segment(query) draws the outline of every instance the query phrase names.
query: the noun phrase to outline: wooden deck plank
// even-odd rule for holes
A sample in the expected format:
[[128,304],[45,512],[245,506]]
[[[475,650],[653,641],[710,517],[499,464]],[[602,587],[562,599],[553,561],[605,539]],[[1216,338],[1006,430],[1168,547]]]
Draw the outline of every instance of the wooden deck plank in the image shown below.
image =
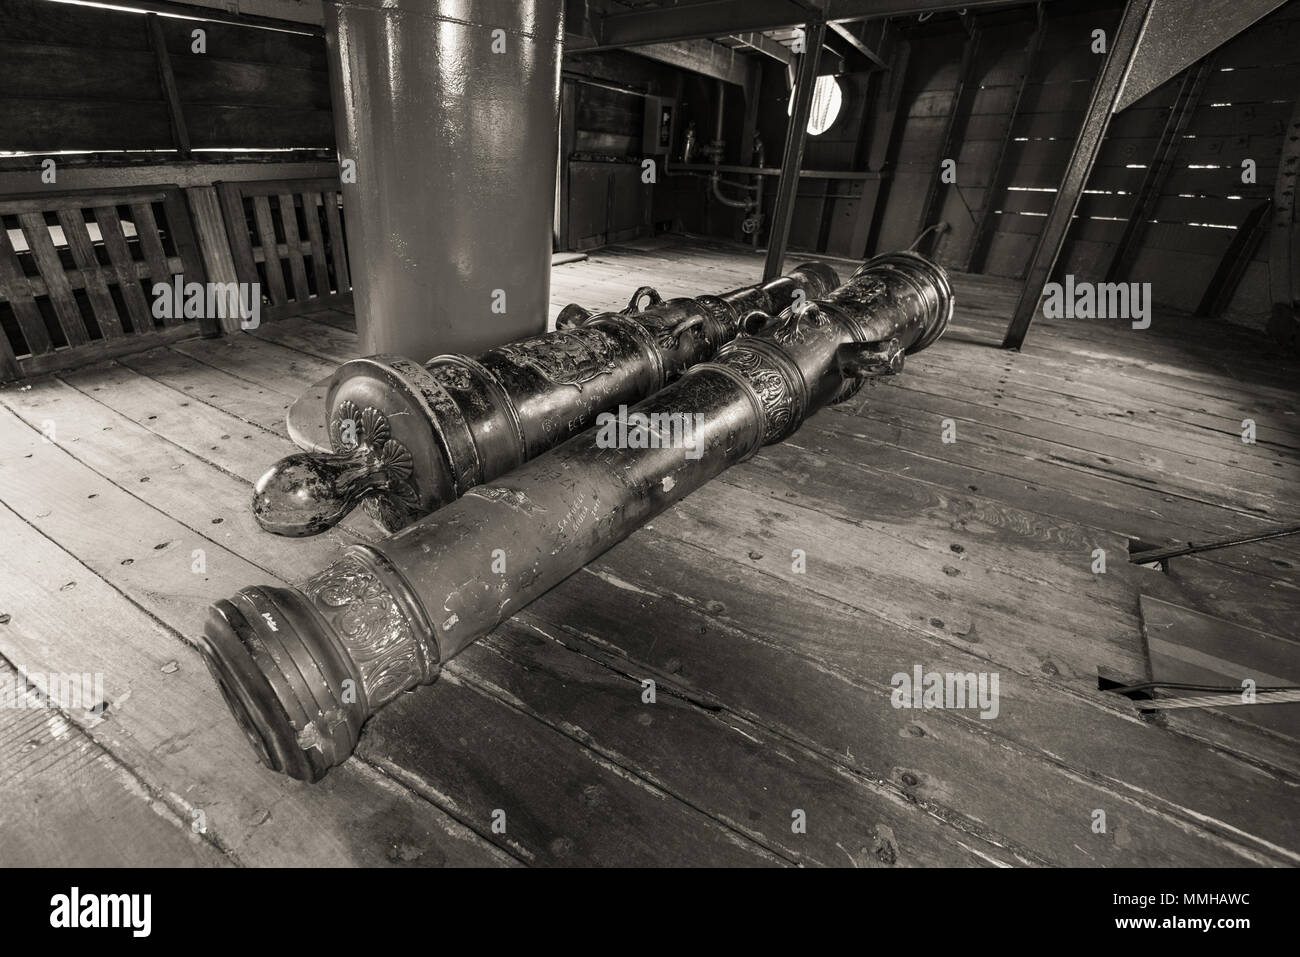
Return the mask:
[[[1036,445],[1018,440],[979,422],[958,425],[958,442],[945,445],[939,435],[942,418],[937,414],[910,427],[907,415],[881,410],[879,416],[839,417],[829,413],[809,423],[792,439],[794,449],[819,450],[832,462],[877,475],[886,465],[902,461],[920,475],[938,474],[993,485],[993,474],[1019,480],[1017,493],[1007,502],[1051,515],[1059,515],[1090,526],[1100,525],[1139,538],[1145,537],[1140,529],[1156,529],[1160,539],[1196,537],[1196,530],[1211,527],[1242,531],[1276,528],[1277,520],[1205,500],[1219,495],[1213,489],[1200,492],[1179,489],[1175,482],[1146,481],[1114,459],[1090,469],[1088,453]],[[1074,489],[1079,500],[1096,502],[1102,507],[1097,517],[1089,520],[1069,494],[1041,499],[1017,494],[1045,489],[1068,493]],[[1272,544],[1274,550],[1285,549],[1286,542]]]
[[[940,825],[933,815],[897,790],[877,783],[728,711],[720,712],[662,684],[653,703],[646,702],[640,677],[577,653],[524,622],[513,620],[450,666],[455,676],[515,705],[564,733],[591,746],[604,759],[641,768],[652,785],[671,791],[787,860],[818,866],[931,866],[945,861],[970,866],[1031,863],[973,830]],[[803,834],[792,829],[794,811],[803,811],[809,826]]]
[[[940,814],[971,814],[989,828],[1011,821],[1000,835],[1048,859],[1081,863],[1118,862],[1135,845],[1091,845],[1065,820],[1069,807],[1128,805],[1133,793],[1145,797],[1127,826],[1164,849],[1139,852],[1182,856],[1185,825],[1170,825],[1164,814],[1215,826],[1230,843],[1254,829],[1245,849],[1224,850],[1223,860],[1257,853],[1300,861],[1300,823],[1260,818],[1244,792],[1280,807],[1295,806],[1294,780],[1224,756],[1206,756],[1199,744],[1140,723],[1126,704],[1080,688],[1064,689],[1057,677],[1010,668],[989,651],[980,635],[968,642],[929,634],[919,627],[903,628],[857,608],[787,584],[743,561],[726,560],[679,541],[659,526],[616,547],[575,578],[539,599],[519,617],[631,674],[650,676],[672,692],[780,733],[926,802]],[[890,707],[891,677],[917,665],[942,672],[1000,671],[999,717],[986,721],[969,712],[900,710]],[[1013,802],[1006,799],[1002,775],[1022,781]],[[1222,780],[1235,780],[1249,792],[1221,788]],[[1207,760],[1217,769],[1212,777],[1204,773]],[[1086,793],[1095,784],[1107,793]]]
[[[797,587],[813,588],[826,597],[855,605],[905,627],[917,624],[936,633],[960,633],[974,627],[983,645],[996,645],[1004,660],[1026,672],[1045,670],[1082,683],[1095,683],[1097,664],[1134,668],[1142,661],[1133,615],[1087,599],[1071,601],[1067,587],[1042,579],[1036,582],[987,561],[957,562],[947,543],[931,548],[907,547],[805,505],[774,501],[751,488],[725,481],[691,495],[655,521],[657,528],[727,558],[744,559]],[[816,575],[792,572],[793,550],[803,550]],[[970,572],[956,566],[981,565]],[[1094,618],[1079,613],[1085,608]]]
[[[1014,364],[1010,377],[1006,372],[955,360],[952,351],[941,349],[918,365],[924,369],[909,381],[914,389],[923,390],[940,378],[951,382],[958,373],[970,379],[962,383],[968,401],[974,400],[981,389],[994,401],[1002,401],[999,392],[1016,394],[1067,408],[1084,400],[1087,408],[1101,413],[1142,409],[1157,425],[1217,433],[1240,442],[1242,418],[1251,417],[1257,421],[1257,445],[1278,449],[1293,458],[1300,447],[1300,425],[1293,422],[1283,406],[1272,400],[1246,398],[1245,392],[1236,403],[1199,396],[1180,398],[1180,394],[1154,388],[1132,389],[1127,382],[1088,380],[1064,372],[1038,371],[1015,357],[1009,360]],[[999,376],[1016,380],[1002,390],[995,379]]]
[[353,524],[369,539],[375,534],[362,515],[319,536],[299,540],[266,534],[256,523],[250,508],[252,482],[277,458],[292,450],[282,439],[250,426],[126,369],[106,366],[70,374],[66,381],[49,380],[33,383],[30,390],[2,400],[32,428],[53,420],[60,442],[69,442],[72,454],[96,473],[166,513],[194,533],[241,554],[273,574],[300,580],[332,561],[339,549],[358,540]]
[[790,441],[794,448],[821,449],[850,461],[869,462],[877,468],[908,469],[907,475],[933,475],[941,484],[956,470],[966,470],[966,482],[956,488],[979,492],[1002,502],[1073,522],[1151,541],[1176,540],[1190,536],[1225,535],[1274,526],[1262,516],[1220,508],[1157,490],[1141,489],[1089,471],[1028,457],[1007,455],[1001,450],[967,439],[944,445],[939,430],[929,429],[918,432],[899,422],[862,415],[853,421],[836,421],[828,428],[824,427],[827,416],[809,421]]
[[[140,518],[127,499],[83,490],[106,487],[102,479],[39,499],[37,512],[49,512],[40,531],[12,510],[22,506],[11,484],[13,469],[0,462],[0,481],[8,507],[0,508],[0,532],[10,547],[0,558],[0,590],[11,622],[0,630],[0,655],[48,671],[103,672],[109,711],[100,719],[71,716],[92,739],[126,765],[184,821],[203,810],[209,837],[238,864],[279,866],[379,864],[411,861],[421,865],[511,863],[448,816],[358,763],[342,769],[320,787],[306,786],[271,773],[255,764],[244,735],[232,721],[214,720],[226,707],[200,658],[178,632],[159,622],[154,612],[127,598],[128,581],[111,581],[97,573],[133,554],[144,558],[153,546],[123,536],[117,547],[100,542],[93,531],[77,528],[88,515],[82,502],[91,493],[102,503],[101,528],[122,527]],[[89,479],[84,471],[57,464],[65,453],[51,445],[31,451],[51,467]],[[88,567],[43,532],[50,532],[81,552],[105,557],[100,569]],[[168,572],[158,567],[143,579],[155,588]],[[421,853],[395,857],[396,847],[417,847]],[[8,436],[14,418],[6,412],[0,424]]]
[[[787,441],[728,472],[553,590],[451,665],[434,687],[405,696],[368,725],[357,759],[325,781],[359,806],[381,805],[356,828],[343,802],[256,769],[206,676],[186,641],[211,599],[257,580],[296,580],[328,561],[342,542],[374,537],[365,519],[312,542],[266,537],[246,514],[250,481],[288,448],[282,416],[293,398],[359,350],[351,316],[320,312],[217,341],[189,341],[0,396],[7,456],[0,464],[0,530],[36,559],[38,587],[15,602],[23,627],[0,627],[0,654],[43,655],[71,670],[103,666],[121,703],[130,739],[110,736],[110,720],[82,730],[183,822],[195,795],[224,787],[213,843],[235,863],[339,861],[442,863],[792,863],[851,866],[953,864],[1292,864],[1300,862],[1299,759],[1284,737],[1226,720],[1175,715],[1150,722],[1097,688],[1097,670],[1141,670],[1138,591],[1273,632],[1295,618],[1294,546],[1285,540],[1176,561],[1167,575],[1127,564],[1127,536],[1163,542],[1264,527],[1297,509],[1294,383],[1252,332],[1228,328],[1212,342],[1162,320],[1140,333],[1113,322],[1044,322],[1037,342],[1017,356],[970,343],[997,337],[1015,300],[1014,282],[954,275],[960,305],[949,337],[912,362],[900,380],[817,416]],[[714,293],[756,280],[761,256],[721,244],[682,240],[648,249],[614,247],[552,270],[552,304],[621,309],[633,288],[648,282],[667,296]],[[1000,716],[892,708],[889,677],[916,664],[935,670],[1000,672]],[[207,578],[177,571],[195,542],[207,550]],[[1261,442],[1240,445],[1241,409],[1255,410]],[[315,857],[292,840],[320,828],[326,845]],[[0,594],[31,569],[0,563]],[[957,420],[959,443],[941,444],[937,419]],[[791,808],[809,810],[807,835],[789,830]],[[44,420],[56,421],[61,448],[39,443]],[[1093,547],[1107,549],[1108,573],[1091,574]],[[641,703],[641,678],[657,681],[658,704]],[[92,647],[82,625],[112,614]],[[1093,809],[1107,810],[1108,834],[1091,832]],[[792,548],[806,550],[807,573],[791,573]],[[232,784],[219,776],[239,754],[245,762]],[[504,836],[489,827],[495,808],[508,813]]]
[[197,401],[230,414],[240,421],[287,438],[283,423],[293,400],[289,396],[268,389],[204,363],[174,349],[165,348],[123,357],[117,360],[119,364],[187,395]]
[[[7,502],[60,541],[80,553],[127,552],[133,556],[127,566],[108,558],[94,570],[156,617],[179,631],[199,624],[211,599],[259,581],[298,581],[329,561],[337,546],[325,540],[294,541],[247,531],[223,534],[212,532],[204,525],[244,507],[248,483],[196,462],[155,475],[139,476],[143,465],[162,465],[173,453],[142,429],[130,430],[117,425],[114,441],[120,453],[103,446],[83,453],[111,474],[109,479],[77,461],[63,461],[56,503],[40,491],[39,478],[0,474],[0,488]],[[553,768],[592,777],[606,790],[617,794],[626,813],[606,823],[606,832],[621,834],[629,818],[642,821],[640,841],[670,858],[694,853],[735,862],[778,861],[760,847],[670,796],[630,783],[627,772],[587,760],[584,748],[550,731],[537,735],[536,721],[490,699],[457,704],[436,719],[447,733],[462,737],[472,732],[465,726],[469,713],[502,736],[516,723],[522,728],[514,734],[530,753],[549,753]],[[83,437],[105,431],[89,399],[59,383],[21,393],[18,404],[24,416],[50,417],[70,424],[58,438],[80,457]],[[100,508],[111,507],[118,522],[129,522],[130,533],[119,535],[97,523],[73,529],[53,517],[39,518],[40,504],[54,504],[54,515],[65,514],[68,496],[74,501],[92,486]],[[501,765],[511,759],[506,752],[490,748],[480,753],[469,751],[461,759],[465,774],[474,779],[497,778],[515,773]],[[515,833],[499,842],[504,851],[535,859],[547,847],[541,836]],[[40,445],[39,433],[29,429],[26,436],[11,422],[0,421],[0,435],[18,447]],[[122,486],[150,477],[148,495],[160,512],[126,493]],[[188,563],[195,547],[205,550],[206,575],[189,574]],[[545,804],[523,781],[512,784],[517,801]],[[429,770],[417,761],[413,771],[400,762],[388,763],[406,779]],[[585,817],[568,829],[572,832],[599,833]],[[483,836],[491,840],[490,807],[482,809]],[[221,709],[196,710],[190,720],[208,720]],[[632,840],[621,836],[601,843],[615,848]],[[404,730],[402,735],[420,743],[423,730]],[[647,806],[669,809],[647,820]],[[168,517],[164,511],[186,517],[189,526]],[[468,797],[454,806],[467,814]],[[424,695],[427,707],[440,707]]]
[[[374,718],[357,752],[419,793],[451,802],[463,819],[475,821],[489,837],[530,865],[577,864],[592,866],[770,866],[785,863],[784,859],[567,736],[463,682],[451,671],[432,687],[400,698]],[[494,817],[504,822],[504,833],[491,833]]]
[[[144,787],[140,780],[30,687],[15,695],[13,705],[0,709],[0,798],[0,867],[229,867],[232,862],[197,832],[198,822],[183,819]],[[20,674],[7,664],[0,662],[0,683],[20,688]]]
[[[1042,403],[1033,403],[1038,415],[1029,415],[986,404],[958,403],[948,394],[910,389],[901,385],[897,393],[876,389],[865,407],[874,415],[883,413],[931,428],[946,417],[980,426],[972,434],[979,439],[986,431],[1011,433],[1040,444],[1050,454],[1065,448],[1090,454],[1087,464],[1097,472],[1117,462],[1129,464],[1140,479],[1157,479],[1161,484],[1196,490],[1203,498],[1217,488],[1221,504],[1228,508],[1241,503],[1239,498],[1224,498],[1238,479],[1249,479],[1253,491],[1262,494],[1264,504],[1290,505],[1296,480],[1300,478],[1300,460],[1293,461],[1274,451],[1257,457],[1234,435],[1177,432],[1167,427],[1158,431],[1166,445],[1173,437],[1186,436],[1182,450],[1160,449],[1135,422],[1126,421],[1113,435],[1078,427],[1079,417],[1047,418]],[[1104,414],[1107,419],[1135,420],[1124,412],[1111,411]]]
[[177,345],[176,351],[269,390],[286,396],[292,401],[312,383],[331,375],[338,363],[327,362],[293,350],[283,349],[270,342],[246,333],[215,339],[185,341]]
[[274,343],[335,365],[361,355],[359,339],[355,332],[341,329],[321,321],[315,313],[309,317],[291,317],[260,327],[255,334],[258,339]]

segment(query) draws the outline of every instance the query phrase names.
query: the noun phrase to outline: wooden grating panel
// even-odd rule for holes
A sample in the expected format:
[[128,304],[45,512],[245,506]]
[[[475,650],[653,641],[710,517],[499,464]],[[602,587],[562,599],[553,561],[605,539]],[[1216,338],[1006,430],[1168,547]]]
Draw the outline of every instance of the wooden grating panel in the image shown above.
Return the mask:
[[277,319],[311,309],[326,308],[348,298],[351,292],[338,180],[330,178],[292,180],[218,183],[217,187],[230,240],[236,270],[241,282],[259,283],[268,318]]
[[179,188],[172,185],[145,189],[114,189],[0,198],[0,380],[15,379],[81,363],[135,344],[135,337],[151,337],[171,327],[184,334],[197,325],[208,331],[206,320],[187,322],[182,316],[155,320],[150,291],[156,283],[204,281],[204,273]]

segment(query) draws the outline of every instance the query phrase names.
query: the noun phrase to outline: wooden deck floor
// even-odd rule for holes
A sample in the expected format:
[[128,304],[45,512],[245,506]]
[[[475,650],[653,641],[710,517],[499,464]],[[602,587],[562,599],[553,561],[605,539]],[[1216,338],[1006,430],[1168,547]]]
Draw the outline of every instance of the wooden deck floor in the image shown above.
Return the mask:
[[[1128,537],[1164,544],[1300,521],[1299,370],[1250,332],[1160,314],[1145,333],[1107,322],[1038,322],[1022,355],[992,349],[1015,299],[1012,285],[957,275],[958,311],[948,337],[913,360],[901,378],[818,415],[789,440],[723,475],[533,604],[449,666],[437,684],[408,695],[369,723],[356,758],[314,787],[260,769],[191,644],[211,601],[252,583],[303,581],[345,542],[375,537],[361,518],[315,540],[284,540],[259,532],[247,509],[252,481],[289,450],[282,416],[299,392],[357,350],[347,313],[320,313],[223,340],[194,340],[0,391],[0,669],[104,674],[103,713],[0,709],[0,864],[791,865],[1293,865],[1300,861],[1300,751],[1295,740],[1219,713],[1174,712],[1153,722],[1098,689],[1098,668],[1134,677],[1144,671],[1138,595],[1155,595],[1294,642],[1299,601],[1294,538],[1176,560],[1169,575],[1127,564]],[[612,307],[647,281],[669,296],[714,292],[754,280],[760,261],[733,249],[663,240],[604,250],[554,271],[552,303]],[[999,674],[999,712],[894,709],[890,676],[922,670]],[[1240,442],[1243,418],[1257,422],[1257,444]],[[657,682],[657,703],[641,703],[645,677]],[[792,550],[805,550],[807,572],[792,572]],[[1104,575],[1091,571],[1098,547],[1108,556]],[[942,442],[943,420],[956,425],[956,443]],[[493,831],[493,811],[505,811],[505,834]]]

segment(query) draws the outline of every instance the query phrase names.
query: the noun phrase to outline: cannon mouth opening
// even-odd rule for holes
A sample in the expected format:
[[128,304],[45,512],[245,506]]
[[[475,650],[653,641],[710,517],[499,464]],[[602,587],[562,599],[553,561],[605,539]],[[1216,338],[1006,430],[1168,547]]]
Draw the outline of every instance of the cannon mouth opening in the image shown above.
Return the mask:
[[196,639],[196,644],[231,713],[260,762],[269,769],[297,779],[312,782],[321,780],[330,766],[322,754],[302,747],[299,734],[285,709],[288,704],[276,690],[253,649],[260,648],[262,657],[270,654],[257,629],[234,602],[221,599],[212,606],[204,634]]

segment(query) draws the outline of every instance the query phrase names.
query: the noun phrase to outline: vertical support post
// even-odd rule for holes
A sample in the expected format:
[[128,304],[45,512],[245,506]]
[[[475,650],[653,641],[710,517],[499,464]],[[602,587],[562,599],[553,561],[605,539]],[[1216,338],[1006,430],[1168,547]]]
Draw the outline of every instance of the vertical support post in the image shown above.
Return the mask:
[[1026,49],[1021,72],[1018,77],[1013,101],[1006,120],[1006,124],[985,192],[985,198],[978,213],[969,252],[964,267],[965,272],[982,272],[992,230],[993,209],[1006,185],[1003,181],[1006,156],[1014,137],[1015,123],[1020,114],[1020,106],[1030,78],[1036,69],[1046,30],[1042,7],[1040,3],[1036,9],[1037,26]]
[[158,14],[149,12],[146,16],[150,40],[157,63],[160,78],[168,110],[173,142],[181,159],[189,159],[191,154],[191,144],[176,83]]
[[784,258],[787,245],[807,134],[807,128],[818,71],[822,46],[827,28],[823,20],[805,25],[804,52],[799,58],[794,91],[794,101],[783,153],[772,228],[769,234],[763,277],[765,282],[782,275]]
[[568,173],[569,157],[573,151],[576,137],[576,112],[577,94],[574,81],[564,80],[561,85],[559,139],[557,166],[556,204],[553,247],[557,251],[566,251],[572,248],[569,232],[571,195]]
[[1063,178],[1041,233],[1011,322],[1001,347],[1019,349],[1037,312],[1044,288],[1057,262],[1083,191],[1096,160],[1141,37],[1145,30],[1153,0],[1128,0],[1124,13],[1094,87],[1090,102]]
[[876,87],[868,122],[864,122],[865,150],[859,145],[859,153],[869,172],[879,174],[876,178],[863,181],[861,195],[850,238],[851,256],[865,258],[868,254],[873,232],[878,232],[881,215],[889,193],[888,166],[901,121],[900,108],[911,51],[911,42],[897,31],[890,21],[882,21],[880,49],[890,48],[889,65],[885,71],[876,75]]
[[[960,149],[959,128],[969,116],[975,92],[979,89],[974,73],[981,39],[981,26],[973,14],[964,21],[967,28],[967,38],[964,44],[957,80],[948,114],[945,118],[936,168]],[[917,228],[918,234],[930,227],[942,212],[944,199],[949,191],[941,186],[939,175],[933,175],[921,208]],[[932,256],[938,232],[932,232],[926,235],[918,250]]]
[[420,361],[442,352],[476,354],[496,345],[543,332],[547,327],[559,125],[560,61],[565,0],[486,0],[468,5],[458,0],[328,0],[323,10],[346,218],[345,224],[361,352],[394,353]]
[[746,70],[745,83],[743,88],[745,107],[739,150],[736,154],[741,165],[749,165],[754,137],[758,122],[762,80],[762,66],[759,58],[751,57]]
[[1273,199],[1273,209],[1268,256],[1270,295],[1273,304],[1266,330],[1274,340],[1300,353],[1300,318],[1295,305],[1300,296],[1300,218],[1295,201],[1297,187],[1300,183],[1300,92],[1293,103],[1293,111],[1284,135]]
[[1199,317],[1218,317],[1227,309],[1255,253],[1267,232],[1273,202],[1270,198],[1264,200],[1251,209],[1238,227],[1221,260],[1220,265],[1211,279],[1194,314]]
[[1121,281],[1131,268],[1166,182],[1172,170],[1181,139],[1199,102],[1208,71],[1212,55],[1204,58],[1184,73],[1179,89],[1138,191],[1133,210],[1113,254],[1105,275],[1105,282]]

